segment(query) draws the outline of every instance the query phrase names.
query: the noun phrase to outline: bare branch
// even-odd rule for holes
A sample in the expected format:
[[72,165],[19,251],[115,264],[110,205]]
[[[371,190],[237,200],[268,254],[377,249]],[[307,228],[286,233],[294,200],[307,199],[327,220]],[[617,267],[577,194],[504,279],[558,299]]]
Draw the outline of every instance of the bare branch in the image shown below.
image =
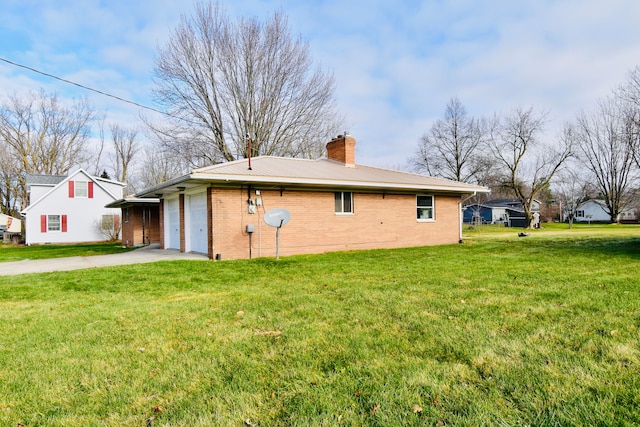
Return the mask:
[[634,166],[634,147],[637,142],[637,129],[635,113],[636,108],[628,109],[629,104],[611,97],[601,100],[596,111],[589,113],[583,112],[577,117],[576,130],[580,143],[582,159],[586,166],[592,171],[597,187],[603,198],[612,222],[617,222],[619,215],[629,203],[632,189],[638,178]]
[[519,107],[501,117],[495,117],[491,132],[490,147],[493,154],[502,166],[504,171],[504,185],[510,189],[518,200],[522,203],[527,221],[527,227],[530,227],[533,219],[533,204],[536,198],[544,189],[548,188],[550,181],[562,166],[573,154],[574,139],[570,137],[570,133],[565,132],[557,143],[553,147],[545,144],[539,139],[544,130],[547,113],[537,113],[531,108],[525,110]]
[[95,117],[94,111],[83,98],[75,101],[69,107],[59,101],[55,93],[49,94],[41,91],[21,97],[17,95],[10,96],[6,102],[0,106],[0,140],[4,141],[6,151],[19,173],[17,177],[19,192],[16,196],[20,201],[20,209],[26,208],[27,198],[27,190],[23,174],[47,174],[64,175],[75,165],[82,164],[88,160],[87,144],[89,136],[89,125]]
[[428,132],[422,137],[417,150],[411,161],[413,166],[416,171],[457,181],[471,181],[478,182],[487,164],[482,154],[485,142],[486,130],[485,121],[468,117],[465,108],[457,97],[453,97],[447,105],[443,118],[436,121]]
[[252,141],[252,156],[265,155],[307,157],[316,156],[330,136],[341,129],[341,120],[336,113],[334,96],[335,84],[332,76],[317,69],[313,72],[308,43],[291,35],[286,17],[279,11],[264,22],[254,18],[230,21],[218,3],[205,2],[196,3],[193,15],[184,16],[168,42],[160,51],[156,65],[156,79],[155,100],[176,118],[163,125],[147,123],[164,149],[181,155],[193,166],[228,161],[248,156],[246,140],[248,136]]

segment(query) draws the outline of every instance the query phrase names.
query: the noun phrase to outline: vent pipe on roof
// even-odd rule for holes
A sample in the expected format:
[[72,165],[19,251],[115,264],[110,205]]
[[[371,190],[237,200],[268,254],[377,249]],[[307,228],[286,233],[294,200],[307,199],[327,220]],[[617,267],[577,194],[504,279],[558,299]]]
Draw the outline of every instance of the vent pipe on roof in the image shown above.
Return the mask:
[[250,138],[248,133],[247,132],[246,136],[248,148],[247,153],[248,151],[248,170],[252,170],[251,163],[251,149],[252,151],[251,142],[251,138]]

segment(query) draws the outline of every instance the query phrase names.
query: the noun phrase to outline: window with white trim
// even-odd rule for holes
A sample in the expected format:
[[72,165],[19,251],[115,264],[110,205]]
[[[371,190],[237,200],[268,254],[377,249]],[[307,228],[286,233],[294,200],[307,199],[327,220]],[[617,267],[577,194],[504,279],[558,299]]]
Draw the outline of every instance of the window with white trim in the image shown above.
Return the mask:
[[434,197],[430,195],[417,195],[416,199],[417,211],[417,221],[434,221]]
[[84,197],[84,198],[88,197],[88,183],[85,181],[75,181],[74,185],[75,191],[74,190],[75,196],[76,197]]
[[585,214],[584,210],[577,210],[575,216],[581,218],[585,216]]
[[335,214],[353,214],[353,192],[335,192]]
[[47,231],[51,232],[52,231],[61,231],[61,216],[59,215],[48,215],[47,218]]

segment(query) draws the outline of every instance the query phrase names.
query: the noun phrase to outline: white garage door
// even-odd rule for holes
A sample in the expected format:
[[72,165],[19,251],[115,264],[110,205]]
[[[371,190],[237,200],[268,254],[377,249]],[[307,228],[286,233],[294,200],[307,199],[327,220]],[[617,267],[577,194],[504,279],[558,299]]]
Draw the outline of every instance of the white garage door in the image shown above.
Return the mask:
[[208,253],[207,236],[207,214],[206,193],[202,194],[192,195],[190,198],[190,223],[191,231],[190,235],[191,239],[191,252]]
[[179,203],[177,199],[172,200],[168,200],[167,203],[168,218],[169,236],[169,240],[167,248],[180,249],[180,222]]

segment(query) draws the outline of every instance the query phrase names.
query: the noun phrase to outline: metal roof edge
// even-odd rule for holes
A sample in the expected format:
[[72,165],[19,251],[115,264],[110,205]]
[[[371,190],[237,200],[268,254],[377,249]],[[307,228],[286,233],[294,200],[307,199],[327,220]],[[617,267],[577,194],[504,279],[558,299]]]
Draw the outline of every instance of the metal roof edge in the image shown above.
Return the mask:
[[[214,175],[198,173],[190,175],[188,178],[199,181],[209,181],[222,182],[282,184],[297,185],[323,186],[373,189],[374,188],[384,189],[419,190],[429,190],[455,192],[459,193],[490,192],[487,187],[476,186],[471,184],[465,184],[461,186],[428,185],[416,184],[400,184],[376,182],[358,181],[331,180],[323,179],[308,179],[256,176],[242,175]],[[162,187],[174,185],[179,182],[168,184]]]

